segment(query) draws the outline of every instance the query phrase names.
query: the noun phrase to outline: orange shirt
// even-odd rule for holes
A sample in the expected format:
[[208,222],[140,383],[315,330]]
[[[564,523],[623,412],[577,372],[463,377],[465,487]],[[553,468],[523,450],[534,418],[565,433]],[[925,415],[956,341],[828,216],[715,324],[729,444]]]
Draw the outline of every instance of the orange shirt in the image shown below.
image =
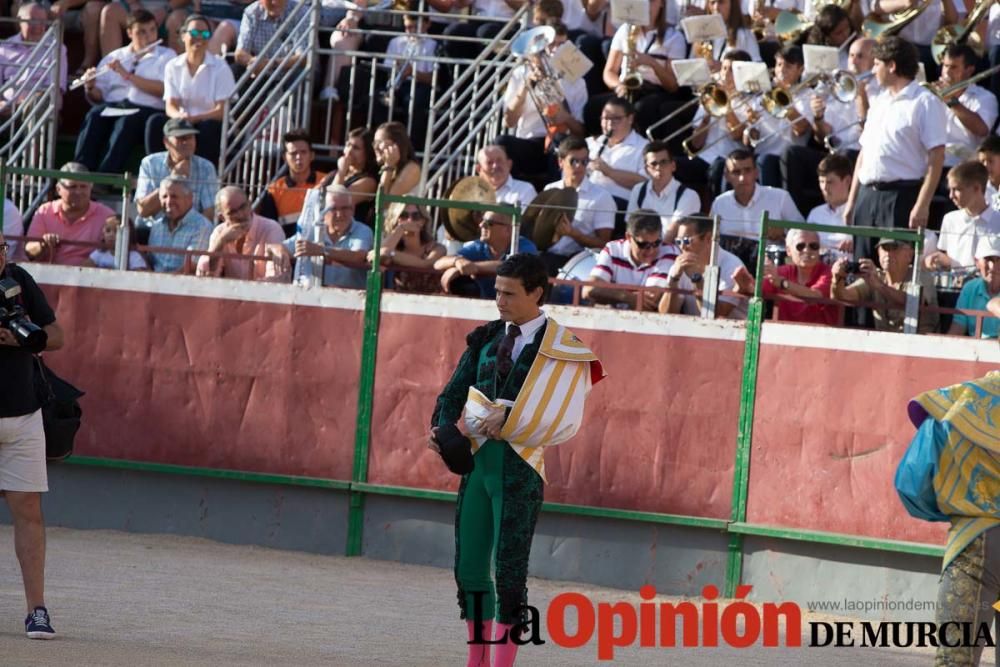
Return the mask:
[[[296,222],[304,204],[304,200],[309,189],[314,187],[327,175],[322,172],[312,171],[304,183],[290,181],[288,176],[280,177],[267,186],[267,191],[273,201],[278,222],[284,224]],[[267,214],[266,210],[262,205],[261,212]]]

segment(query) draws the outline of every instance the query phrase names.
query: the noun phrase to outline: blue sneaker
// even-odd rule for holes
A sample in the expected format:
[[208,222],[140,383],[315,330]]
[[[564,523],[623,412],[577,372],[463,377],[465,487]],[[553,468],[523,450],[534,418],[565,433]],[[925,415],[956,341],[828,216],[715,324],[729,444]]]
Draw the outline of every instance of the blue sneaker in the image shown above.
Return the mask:
[[49,615],[46,608],[40,606],[35,608],[33,612],[26,617],[25,622],[25,628],[27,637],[33,639],[54,639],[56,634],[50,623]]

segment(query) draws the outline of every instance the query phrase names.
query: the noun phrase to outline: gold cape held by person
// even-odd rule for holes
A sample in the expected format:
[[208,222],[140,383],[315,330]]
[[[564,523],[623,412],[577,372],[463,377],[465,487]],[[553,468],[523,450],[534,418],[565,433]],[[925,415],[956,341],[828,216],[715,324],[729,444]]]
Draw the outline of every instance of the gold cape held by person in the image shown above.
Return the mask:
[[492,401],[475,387],[470,387],[464,411],[464,421],[475,453],[488,439],[483,425],[488,416],[511,409],[499,435],[545,480],[543,449],[566,441],[578,432],[583,418],[585,401],[593,385],[606,376],[599,360],[569,329],[548,318],[542,342],[527,377],[514,402],[504,400]]

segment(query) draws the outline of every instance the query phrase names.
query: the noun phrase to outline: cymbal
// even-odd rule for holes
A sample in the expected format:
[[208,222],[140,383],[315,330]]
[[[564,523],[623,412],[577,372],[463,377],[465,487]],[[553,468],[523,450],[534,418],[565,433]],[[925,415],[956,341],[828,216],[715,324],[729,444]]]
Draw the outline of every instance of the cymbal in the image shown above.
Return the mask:
[[[485,179],[479,176],[468,176],[457,181],[452,187],[447,196],[448,200],[491,204],[496,203],[496,191]],[[456,240],[465,242],[478,239],[480,234],[475,211],[455,208],[448,208],[444,223],[449,234]]]
[[573,188],[555,188],[544,190],[535,197],[524,213],[522,220],[522,234],[529,237],[541,251],[546,250],[556,242],[555,230],[561,218],[564,214],[573,219],[578,202],[578,192]]

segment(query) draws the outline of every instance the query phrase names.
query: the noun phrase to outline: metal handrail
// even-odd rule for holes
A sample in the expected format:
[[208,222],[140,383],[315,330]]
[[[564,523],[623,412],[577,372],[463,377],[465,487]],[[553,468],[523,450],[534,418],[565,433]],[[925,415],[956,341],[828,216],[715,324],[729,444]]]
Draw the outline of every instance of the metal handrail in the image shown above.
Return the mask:
[[[320,0],[312,0],[293,20],[282,24],[257,55],[268,59],[260,69],[248,69],[237,82],[238,97],[227,106],[223,121],[223,133],[218,173],[222,182],[232,181],[237,174],[250,199],[254,200],[262,196],[267,184],[280,167],[280,151],[274,152],[273,146],[283,133],[294,127],[309,127],[313,69],[316,62],[316,43],[320,10]],[[304,63],[287,66],[286,59],[293,57],[304,57]]]

